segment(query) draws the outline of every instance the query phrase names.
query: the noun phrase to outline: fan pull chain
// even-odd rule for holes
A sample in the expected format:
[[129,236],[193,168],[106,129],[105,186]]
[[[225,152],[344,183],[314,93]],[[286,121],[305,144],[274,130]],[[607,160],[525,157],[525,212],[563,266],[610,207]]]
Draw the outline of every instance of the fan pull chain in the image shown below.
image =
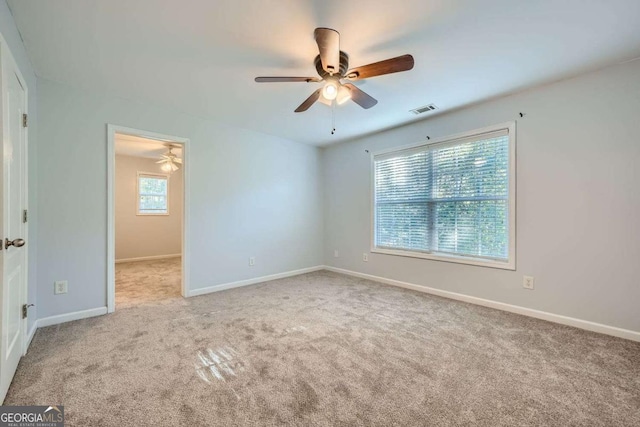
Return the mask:
[[332,117],[332,129],[331,134],[334,135],[336,130],[335,125],[335,106],[336,102],[334,101],[333,100],[331,105]]

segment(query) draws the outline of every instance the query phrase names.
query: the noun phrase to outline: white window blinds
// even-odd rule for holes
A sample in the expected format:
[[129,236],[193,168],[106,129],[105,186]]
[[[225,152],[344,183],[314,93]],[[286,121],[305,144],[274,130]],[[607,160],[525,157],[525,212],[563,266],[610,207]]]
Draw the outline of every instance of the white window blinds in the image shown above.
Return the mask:
[[391,249],[414,252],[449,254],[504,261],[509,258],[509,135],[507,129],[446,142],[388,153],[374,157],[374,243],[376,248]]

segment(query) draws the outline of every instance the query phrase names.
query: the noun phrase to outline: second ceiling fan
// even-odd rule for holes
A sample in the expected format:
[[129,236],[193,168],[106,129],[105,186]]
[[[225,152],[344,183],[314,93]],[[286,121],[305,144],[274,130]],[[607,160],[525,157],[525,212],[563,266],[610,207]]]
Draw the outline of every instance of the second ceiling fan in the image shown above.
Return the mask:
[[340,105],[350,99],[367,110],[377,104],[377,100],[360,89],[350,82],[372,77],[410,70],[414,67],[414,58],[408,54],[351,69],[349,69],[349,56],[344,52],[340,50],[340,37],[338,31],[328,28],[316,28],[314,34],[315,39],[319,49],[319,54],[313,62],[320,77],[256,77],[255,81],[260,83],[281,82],[324,82],[323,88],[318,89],[297,108],[294,112],[304,112],[318,100],[329,105],[335,102]]
[[168,152],[162,155],[160,160],[155,163],[161,164],[161,169],[165,172],[171,173],[177,171],[182,163],[182,159],[173,153],[172,154],[173,145],[167,144]]

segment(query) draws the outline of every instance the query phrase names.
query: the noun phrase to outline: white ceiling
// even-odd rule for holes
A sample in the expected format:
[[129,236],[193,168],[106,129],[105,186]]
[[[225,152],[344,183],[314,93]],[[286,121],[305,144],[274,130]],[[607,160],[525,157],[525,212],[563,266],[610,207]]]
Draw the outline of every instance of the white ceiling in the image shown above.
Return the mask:
[[[168,151],[168,146],[172,145],[166,142],[129,135],[116,133],[115,138],[115,152],[119,155],[123,155],[156,159],[160,159],[162,155]],[[177,157],[182,158],[182,150],[180,146],[176,146],[171,150]]]
[[[636,0],[394,0],[260,0],[211,1],[207,0],[8,0],[38,77],[163,105],[229,124],[320,146],[425,117],[411,115],[408,110],[433,102],[444,111],[640,56],[640,1]],[[350,55],[352,67],[408,53],[416,58],[413,71],[365,80],[359,87],[380,101],[368,111],[351,102],[336,108],[336,135],[331,135],[331,108],[318,103],[305,113],[292,112],[319,84],[298,83],[258,84],[253,81],[254,76],[316,76],[312,61],[318,53],[312,31],[319,26],[332,27],[341,33],[341,48]]]

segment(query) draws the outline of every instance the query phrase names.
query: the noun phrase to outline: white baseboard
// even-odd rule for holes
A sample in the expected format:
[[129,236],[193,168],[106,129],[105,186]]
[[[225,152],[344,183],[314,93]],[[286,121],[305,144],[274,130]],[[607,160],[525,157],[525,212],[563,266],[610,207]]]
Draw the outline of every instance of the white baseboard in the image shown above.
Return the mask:
[[640,342],[640,332],[615,327],[584,320],[523,307],[480,298],[406,282],[329,266],[323,266],[326,270],[366,279],[382,283],[409,289],[482,306],[527,316],[603,334],[609,335],[634,341]]
[[133,258],[117,259],[115,261],[116,264],[121,263],[135,262],[140,261],[157,260],[173,258],[177,258],[182,256],[183,255],[179,253],[177,254],[159,255]]
[[256,284],[273,280],[295,276],[325,269],[324,265],[312,267],[296,270],[270,275],[228,283],[213,286],[204,288],[195,289],[188,292],[187,297],[197,296],[234,288]]
[[40,328],[44,327],[63,323],[102,315],[107,314],[107,307],[100,307],[97,308],[79,311],[38,319],[37,323],[37,327]]
[[[640,332],[606,325],[589,321],[551,313],[467,295],[377,276],[329,266],[316,266],[312,267],[249,279],[192,290],[188,293],[187,298],[206,294],[299,275],[321,270],[326,270],[334,272],[413,290],[473,304],[527,316],[603,334],[640,342]],[[107,307],[91,309],[38,319],[28,334],[27,343],[31,342],[37,328],[54,325],[80,319],[103,315],[107,313]]]
[[36,320],[33,325],[31,329],[28,331],[25,344],[24,346],[24,350],[23,354],[26,354],[31,343],[34,337],[38,327],[38,320]]

